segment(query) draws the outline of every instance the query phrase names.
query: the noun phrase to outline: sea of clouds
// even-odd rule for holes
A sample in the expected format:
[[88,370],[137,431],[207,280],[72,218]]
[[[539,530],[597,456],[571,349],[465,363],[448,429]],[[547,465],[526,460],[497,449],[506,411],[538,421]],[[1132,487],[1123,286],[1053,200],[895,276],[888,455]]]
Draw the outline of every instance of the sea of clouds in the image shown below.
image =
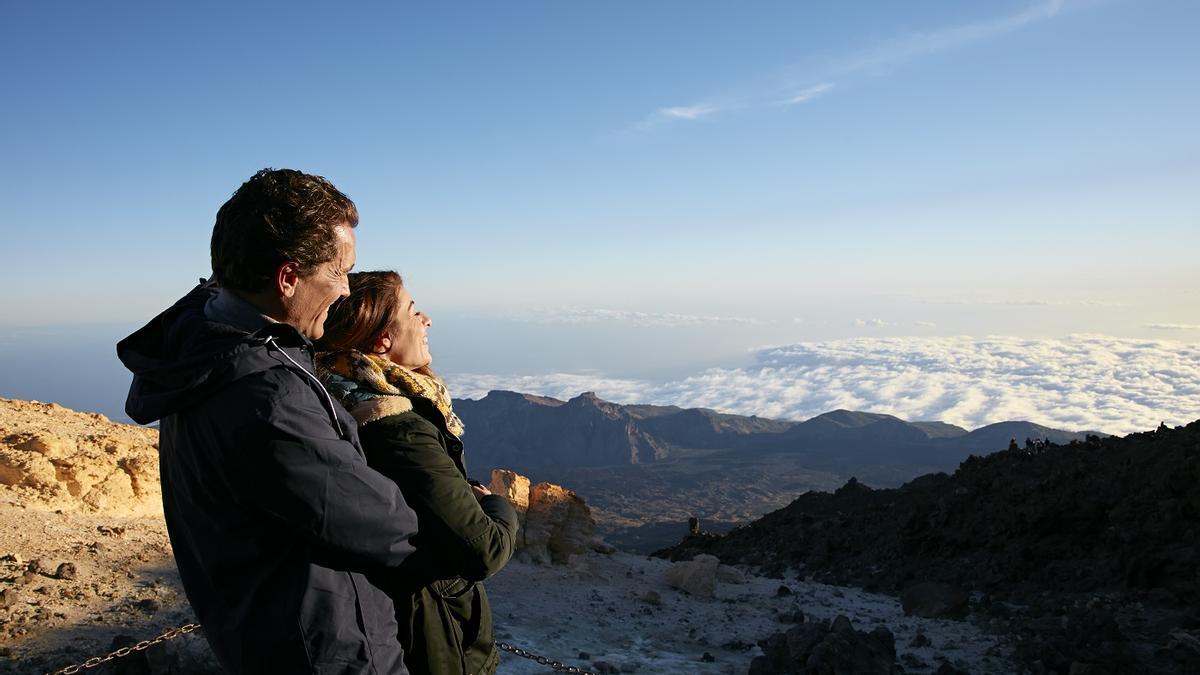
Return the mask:
[[705,407],[732,413],[801,420],[838,408],[891,414],[907,420],[938,420],[970,428],[1007,420],[1027,420],[1052,427],[1122,434],[1151,429],[1164,421],[1171,426],[1200,419],[1200,344],[1161,340],[1124,339],[1097,335],[1075,335],[1057,339],[1004,337],[932,337],[856,338],[802,343],[756,349],[754,366],[708,369],[685,378],[666,382],[606,377],[603,373],[560,373],[526,376],[459,374],[446,377],[451,390],[458,398],[479,398],[496,388],[568,399],[588,390],[612,402]]

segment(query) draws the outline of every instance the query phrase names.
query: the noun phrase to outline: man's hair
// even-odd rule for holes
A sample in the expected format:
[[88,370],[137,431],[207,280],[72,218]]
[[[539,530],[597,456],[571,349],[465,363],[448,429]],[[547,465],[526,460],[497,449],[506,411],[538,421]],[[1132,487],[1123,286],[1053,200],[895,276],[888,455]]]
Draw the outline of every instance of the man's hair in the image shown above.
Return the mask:
[[354,349],[368,354],[371,350],[375,340],[387,327],[401,309],[398,305],[398,290],[404,286],[400,275],[393,271],[370,271],[349,274],[350,296],[340,299],[331,306],[324,328],[324,334],[316,344],[319,351],[338,351]]
[[335,228],[344,225],[354,228],[358,222],[358,212],[353,202],[324,178],[288,169],[263,169],[246,181],[218,211],[211,239],[211,255],[213,272],[220,285],[236,291],[257,292],[267,287],[279,266],[288,261],[296,261],[301,276],[308,276],[319,265],[334,259],[337,253]]

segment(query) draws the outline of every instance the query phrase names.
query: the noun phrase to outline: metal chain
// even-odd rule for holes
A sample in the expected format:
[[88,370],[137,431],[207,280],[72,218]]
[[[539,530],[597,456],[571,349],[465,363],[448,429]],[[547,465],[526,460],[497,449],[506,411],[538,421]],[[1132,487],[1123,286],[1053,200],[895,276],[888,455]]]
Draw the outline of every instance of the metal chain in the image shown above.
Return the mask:
[[153,646],[175,638],[181,635],[191,633],[201,628],[200,624],[189,623],[180,627],[168,629],[154,639],[140,641],[134,645],[120,648],[102,657],[93,657],[79,664],[71,665],[46,675],[72,675],[86,669],[90,669],[118,658],[123,658],[135,652],[143,651]]
[[[110,661],[128,656],[133,653],[143,651],[151,647],[182,635],[191,633],[201,628],[201,624],[189,623],[182,626],[166,630],[154,639],[141,641],[133,645],[120,648],[102,657],[93,657],[81,663],[68,666],[47,675],[73,675],[82,671],[93,668]],[[576,675],[602,675],[597,673],[541,656],[504,642],[498,642],[497,646],[502,650],[533,661],[550,668],[555,672],[569,673]]]
[[602,675],[593,671],[589,671],[578,667],[565,664],[533,653],[523,649],[504,642],[498,642],[497,645],[500,649],[534,661],[541,665],[549,667],[555,672],[571,673],[578,675]]

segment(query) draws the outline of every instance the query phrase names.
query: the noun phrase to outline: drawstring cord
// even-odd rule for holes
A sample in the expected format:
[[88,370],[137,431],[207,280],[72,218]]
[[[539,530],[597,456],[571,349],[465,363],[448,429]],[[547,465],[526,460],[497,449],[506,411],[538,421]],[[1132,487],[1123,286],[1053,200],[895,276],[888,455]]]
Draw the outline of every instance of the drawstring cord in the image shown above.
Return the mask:
[[302,371],[311,379],[313,380],[317,387],[325,396],[328,406],[328,411],[334,423],[340,437],[345,437],[345,433],[336,412],[336,408],[333,399],[319,379],[294,359],[280,346],[275,341],[274,336],[270,336],[266,338],[267,347],[273,347],[279,351],[285,358]]

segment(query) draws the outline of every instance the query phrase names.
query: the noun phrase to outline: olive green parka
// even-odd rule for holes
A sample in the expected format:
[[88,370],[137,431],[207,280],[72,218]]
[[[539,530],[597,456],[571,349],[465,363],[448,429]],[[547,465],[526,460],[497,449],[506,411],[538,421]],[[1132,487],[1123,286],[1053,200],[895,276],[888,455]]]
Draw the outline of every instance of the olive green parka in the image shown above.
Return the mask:
[[491,675],[500,661],[493,634],[490,606],[482,581],[501,569],[511,557],[519,523],[516,511],[504,497],[492,494],[477,500],[467,481],[462,442],[447,431],[444,419],[429,400],[417,397],[382,396],[355,406],[352,411],[360,423],[359,434],[369,465],[397,483],[407,503],[417,514],[418,534],[411,540],[417,550],[396,570],[377,582],[393,597],[405,663],[414,675]]

